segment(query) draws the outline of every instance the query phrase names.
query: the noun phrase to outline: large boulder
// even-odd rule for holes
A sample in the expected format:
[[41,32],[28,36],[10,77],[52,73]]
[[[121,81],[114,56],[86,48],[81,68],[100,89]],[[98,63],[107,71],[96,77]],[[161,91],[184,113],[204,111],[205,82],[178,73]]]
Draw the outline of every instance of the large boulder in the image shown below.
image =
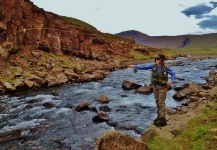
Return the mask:
[[136,89],[142,86],[128,80],[124,80],[122,84],[122,88],[125,90],[129,90]]
[[177,100],[181,100],[185,98],[190,94],[194,94],[199,92],[199,91],[203,89],[201,88],[197,85],[193,84],[189,84],[189,86],[185,88],[184,88],[179,91],[174,95],[173,96],[174,99]]
[[99,96],[95,99],[98,101],[102,103],[108,103],[109,101],[109,100],[108,96],[107,96],[103,94]]
[[168,131],[164,130],[163,130],[159,128],[154,125],[149,126],[151,127],[146,128],[144,132],[143,132],[141,137],[140,137],[142,141],[142,142],[146,142],[152,139],[157,136],[163,138],[171,139],[174,138],[174,135]]
[[118,131],[108,130],[102,136],[98,138],[95,145],[94,150],[148,150],[148,148],[146,144],[124,133]]
[[74,110],[78,111],[89,110],[89,106],[87,105],[89,105],[89,101],[87,100],[83,100],[85,101],[82,101],[80,105],[76,107],[76,109]]
[[97,116],[96,114],[92,119],[92,121],[96,123],[107,122],[110,118],[108,114],[107,113],[103,111],[101,111],[97,112]]
[[145,86],[142,86],[135,90],[137,93],[144,94],[151,94],[149,93],[153,92],[153,88],[147,85],[143,85]]

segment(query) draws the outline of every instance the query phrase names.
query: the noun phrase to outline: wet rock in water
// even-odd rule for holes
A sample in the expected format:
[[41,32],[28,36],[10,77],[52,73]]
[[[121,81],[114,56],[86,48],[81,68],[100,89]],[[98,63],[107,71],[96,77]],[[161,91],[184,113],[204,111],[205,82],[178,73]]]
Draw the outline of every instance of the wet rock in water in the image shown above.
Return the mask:
[[101,111],[108,112],[112,111],[110,110],[112,109],[107,106],[100,106],[99,109]]
[[117,130],[124,130],[126,128],[125,124],[121,123],[117,124],[118,125],[114,128]]
[[147,106],[146,104],[143,104],[139,105],[139,107],[144,109],[151,108],[151,106]]
[[53,141],[59,144],[59,148],[62,150],[69,150],[71,147],[69,144],[61,140],[55,140]]
[[142,94],[151,94],[149,93],[153,92],[153,88],[147,85],[143,85],[145,86],[142,86],[135,90],[135,92]]
[[109,120],[107,123],[109,126],[116,127],[118,123],[118,122],[113,120]]
[[23,108],[23,110],[27,110],[33,108],[33,106],[28,104]]
[[135,130],[136,133],[141,135],[144,131],[145,129],[141,127],[137,127]]
[[89,106],[87,105],[89,105],[89,101],[87,100],[85,100],[82,102],[81,103],[79,106],[77,106],[75,110],[78,111],[89,110]]
[[26,102],[28,103],[36,103],[42,101],[42,99],[32,99],[28,101]]
[[122,88],[125,90],[129,90],[136,89],[142,86],[128,80],[124,80],[122,84]]
[[13,131],[9,132],[11,133],[0,135],[0,142],[3,142],[13,140],[20,138],[24,138],[26,135],[26,131],[18,130]]
[[126,95],[119,95],[122,97],[129,97]]
[[102,103],[108,103],[109,101],[109,100],[108,96],[104,95],[101,95],[97,97],[96,100]]
[[183,89],[179,91],[174,95],[173,94],[173,99],[178,100],[176,101],[180,101],[187,97],[187,96],[190,92],[188,88],[184,88],[186,89]]
[[56,107],[54,106],[56,105],[50,102],[46,102],[44,103],[43,104],[44,107],[49,109],[50,108]]
[[125,128],[127,130],[134,130],[139,126],[135,124],[130,124],[132,125],[126,125]]
[[181,100],[185,98],[190,94],[193,94],[199,92],[202,88],[201,89],[198,85],[192,84],[189,85],[189,86],[183,89],[182,89],[179,91],[174,95],[173,96],[174,99],[177,100]]
[[126,134],[119,131],[109,130],[102,135],[102,136],[97,139],[96,144],[94,148],[94,150],[128,150],[126,149],[135,150],[148,150],[148,148],[146,144]]
[[57,92],[53,91],[50,93],[52,96],[59,96],[59,94]]
[[105,112],[101,111],[99,111],[97,115],[95,115],[92,119],[93,122],[98,123],[102,122],[106,122],[110,119],[109,115]]
[[1,122],[2,120],[10,117],[10,114],[0,114],[0,118]]
[[0,104],[0,113],[5,111],[8,107],[6,104]]
[[98,113],[98,111],[96,107],[89,107],[90,112],[91,111],[95,111],[94,112]]

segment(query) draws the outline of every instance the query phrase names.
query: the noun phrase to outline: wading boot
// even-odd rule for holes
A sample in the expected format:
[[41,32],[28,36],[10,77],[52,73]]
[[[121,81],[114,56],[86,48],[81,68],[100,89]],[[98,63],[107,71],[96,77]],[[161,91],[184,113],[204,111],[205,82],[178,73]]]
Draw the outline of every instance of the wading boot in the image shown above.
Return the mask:
[[165,118],[158,118],[154,120],[154,125],[158,127],[162,127],[167,125],[166,120]]
[[158,118],[154,119],[154,124],[157,124],[157,122],[159,118],[157,117]]

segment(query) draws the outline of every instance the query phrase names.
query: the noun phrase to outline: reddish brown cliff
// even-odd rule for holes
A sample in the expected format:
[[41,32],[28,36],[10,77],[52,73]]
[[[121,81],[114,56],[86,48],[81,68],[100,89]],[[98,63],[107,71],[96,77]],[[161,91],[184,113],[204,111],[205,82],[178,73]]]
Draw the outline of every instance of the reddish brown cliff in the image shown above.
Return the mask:
[[62,55],[64,53],[68,54],[77,55],[80,53],[84,55],[84,57],[89,57],[90,54],[95,52],[99,53],[101,51],[106,53],[112,51],[118,54],[118,52],[123,54],[123,48],[128,48],[128,46],[132,47],[135,42],[132,40],[128,40],[124,39],[124,43],[128,42],[128,45],[125,47],[116,45],[118,41],[115,40],[121,40],[121,38],[107,41],[107,36],[95,31],[91,31],[82,27],[71,24],[63,20],[57,15],[50,13],[45,12],[44,10],[37,7],[31,2],[28,0],[8,0],[6,1],[0,1],[1,5],[0,6],[0,29],[1,37],[0,42],[2,43],[6,41],[13,43],[13,50],[14,52],[24,47],[40,49],[47,52],[51,52],[58,55]]
[[67,82],[72,80],[76,82],[89,81],[95,79],[99,79],[105,76],[109,70],[113,70],[121,67],[119,60],[123,60],[135,59],[132,51],[137,50],[137,53],[148,55],[151,49],[147,47],[137,44],[133,39],[120,37],[114,35],[102,33],[96,30],[92,30],[84,27],[72,24],[64,20],[59,16],[55,14],[47,12],[36,6],[29,0],[0,0],[0,72],[0,89],[5,89],[15,90],[18,86],[22,86],[26,85],[30,87],[46,85],[51,86]]

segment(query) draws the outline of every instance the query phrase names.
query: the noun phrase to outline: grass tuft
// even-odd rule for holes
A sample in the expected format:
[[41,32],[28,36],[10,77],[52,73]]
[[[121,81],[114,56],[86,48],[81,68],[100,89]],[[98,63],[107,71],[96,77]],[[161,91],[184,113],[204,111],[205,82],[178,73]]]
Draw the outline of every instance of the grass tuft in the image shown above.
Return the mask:
[[181,133],[178,136],[171,140],[164,139],[162,138],[156,137],[152,140],[147,142],[146,144],[148,144],[149,150],[209,150],[214,150],[216,149],[217,141],[216,136],[214,133],[210,132],[209,133],[210,129],[216,129],[217,127],[217,103],[215,102],[214,106],[209,108],[205,108],[202,114],[196,117],[190,121],[187,128]]

